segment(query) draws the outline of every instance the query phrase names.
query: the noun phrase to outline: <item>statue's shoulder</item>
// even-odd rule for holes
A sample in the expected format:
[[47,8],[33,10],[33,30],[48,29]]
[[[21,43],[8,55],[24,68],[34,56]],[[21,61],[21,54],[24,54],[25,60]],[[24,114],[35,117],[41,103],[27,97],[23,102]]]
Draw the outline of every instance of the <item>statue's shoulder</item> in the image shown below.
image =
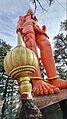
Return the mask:
[[19,21],[24,22],[26,17],[24,16],[19,16]]
[[19,16],[19,19],[24,19],[26,17],[24,16]]

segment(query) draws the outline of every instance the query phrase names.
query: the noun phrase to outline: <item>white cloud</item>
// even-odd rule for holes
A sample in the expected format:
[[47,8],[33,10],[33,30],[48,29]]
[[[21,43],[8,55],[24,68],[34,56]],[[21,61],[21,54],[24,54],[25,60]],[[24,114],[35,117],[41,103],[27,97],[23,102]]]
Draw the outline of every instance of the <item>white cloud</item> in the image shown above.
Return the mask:
[[[31,7],[29,3],[29,0],[0,0],[0,38],[4,39],[5,40],[11,44],[13,46],[15,46],[16,40],[16,27],[18,19],[19,16],[21,15],[25,15],[26,11]],[[64,20],[65,18],[65,11],[61,6],[60,4],[59,4],[55,1],[51,6],[48,11],[49,12],[42,13],[42,11],[40,7],[38,5],[38,9],[36,13],[38,18],[39,18],[40,25],[41,25],[45,24],[47,27],[47,33],[48,33],[50,38],[52,39],[55,35],[57,35],[58,32],[60,27],[60,22]],[[59,1],[64,7],[65,9],[66,5],[66,0],[59,0]],[[43,7],[48,8],[48,6],[47,2],[46,2],[42,0],[41,1],[41,3],[45,6]],[[15,41],[13,40],[14,38],[15,40]]]

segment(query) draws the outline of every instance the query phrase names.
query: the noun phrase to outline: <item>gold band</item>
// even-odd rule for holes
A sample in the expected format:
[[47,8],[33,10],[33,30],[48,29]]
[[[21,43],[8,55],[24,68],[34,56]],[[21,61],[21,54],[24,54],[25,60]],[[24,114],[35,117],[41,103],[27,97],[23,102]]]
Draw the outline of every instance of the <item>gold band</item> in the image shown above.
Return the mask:
[[43,80],[43,78],[41,77],[30,77],[31,80]]
[[57,76],[55,76],[47,79],[49,80],[53,80],[54,79],[59,78],[58,74]]

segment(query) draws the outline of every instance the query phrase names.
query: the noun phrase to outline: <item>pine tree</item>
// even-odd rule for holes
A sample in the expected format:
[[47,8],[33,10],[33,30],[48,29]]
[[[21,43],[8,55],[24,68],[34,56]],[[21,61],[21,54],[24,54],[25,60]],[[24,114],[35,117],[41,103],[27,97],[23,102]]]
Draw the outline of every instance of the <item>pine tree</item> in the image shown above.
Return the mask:
[[10,51],[11,47],[11,46],[4,41],[0,39],[0,97],[2,97],[3,103],[2,109],[1,113],[2,111],[1,115],[1,119],[15,119],[16,115],[17,109],[16,110],[18,103],[19,99],[18,86],[16,82],[14,81],[7,75],[6,74],[4,70],[4,58],[9,51]]
[[[56,64],[59,74],[62,78],[67,79],[67,34],[66,36],[65,31],[67,31],[67,20],[63,21],[65,22],[61,22],[60,28],[61,32],[62,33],[60,33],[56,36],[54,37],[54,41],[53,39],[55,45],[54,46],[54,51]],[[64,35],[65,33],[65,37]]]

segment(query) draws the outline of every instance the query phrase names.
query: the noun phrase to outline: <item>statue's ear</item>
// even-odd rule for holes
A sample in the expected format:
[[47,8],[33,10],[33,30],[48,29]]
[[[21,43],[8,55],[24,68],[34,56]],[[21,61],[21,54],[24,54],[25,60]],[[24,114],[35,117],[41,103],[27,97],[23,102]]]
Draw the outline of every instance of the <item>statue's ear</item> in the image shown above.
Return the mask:
[[20,19],[22,16],[19,16]]
[[35,17],[37,16],[34,16],[34,20],[37,21],[39,20]]
[[43,24],[42,29],[45,33],[46,29],[46,26],[44,25]]

